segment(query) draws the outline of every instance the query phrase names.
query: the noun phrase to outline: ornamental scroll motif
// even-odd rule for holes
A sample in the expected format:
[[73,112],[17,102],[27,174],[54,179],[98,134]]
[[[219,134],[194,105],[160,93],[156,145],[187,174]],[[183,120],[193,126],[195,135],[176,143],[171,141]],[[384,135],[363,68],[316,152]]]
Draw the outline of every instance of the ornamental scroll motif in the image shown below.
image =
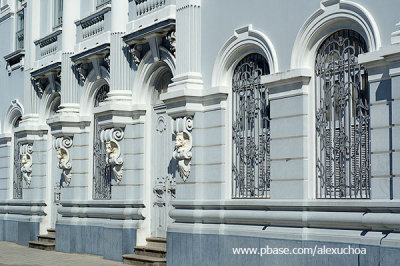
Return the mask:
[[28,187],[29,187],[31,183],[32,165],[32,157],[33,147],[32,149],[33,144],[29,143],[28,144],[24,144],[20,146],[20,150],[21,164],[22,164],[21,169],[22,176],[24,179]]
[[122,179],[123,173],[122,169],[123,163],[123,159],[121,155],[121,151],[119,143],[123,138],[124,134],[122,129],[118,128],[112,128],[110,129],[106,129],[101,132],[101,140],[105,145],[106,152],[107,156],[106,159],[106,163],[112,168],[114,179],[118,184]]
[[61,138],[57,138],[54,142],[54,147],[57,152],[58,166],[59,169],[62,169],[62,175],[64,182],[68,185],[70,184],[71,180],[71,173],[72,165],[70,160],[69,153],[68,149],[72,146],[73,143],[72,138],[68,137],[59,137]]
[[175,149],[172,156],[174,159],[178,161],[178,164],[180,175],[184,182],[188,179],[190,173],[192,154],[191,149],[192,151],[192,136],[191,132],[193,128],[193,121],[191,117],[186,117],[182,118],[178,118],[173,121],[172,129],[173,127],[173,133],[176,138],[175,145]]

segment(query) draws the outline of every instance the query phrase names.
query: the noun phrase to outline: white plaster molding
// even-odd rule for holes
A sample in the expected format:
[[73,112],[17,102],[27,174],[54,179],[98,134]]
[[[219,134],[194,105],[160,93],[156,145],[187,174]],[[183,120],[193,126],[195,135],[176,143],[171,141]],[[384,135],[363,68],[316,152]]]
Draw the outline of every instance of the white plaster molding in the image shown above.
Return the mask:
[[227,40],[219,52],[213,67],[212,80],[212,87],[219,86],[228,86],[232,76],[234,66],[244,57],[248,54],[253,53],[258,53],[262,55],[267,59],[270,69],[270,73],[274,73],[279,71],[278,60],[274,46],[267,36],[261,32],[253,29],[252,25],[250,24],[246,26],[235,30],[233,36]]
[[20,150],[21,161],[22,165],[21,169],[22,175],[28,187],[29,187],[31,183],[32,165],[32,160],[33,144],[31,143],[27,143],[29,144],[25,144],[21,145]]
[[308,67],[312,68],[317,47],[323,42],[325,38],[337,30],[345,28],[355,30],[363,36],[368,46],[370,52],[377,50],[381,47],[381,40],[378,27],[372,15],[362,5],[345,0],[328,0],[322,2],[320,9],[313,13],[303,25],[300,30],[297,36],[292,50],[291,65],[292,69]]
[[5,117],[4,124],[3,129],[4,127],[4,132],[2,133],[11,133],[12,131],[13,125],[16,119],[24,114],[24,110],[22,105],[18,99],[14,99],[16,100],[12,100],[11,104],[8,109]]
[[193,121],[191,117],[184,117],[182,118],[178,118],[172,121],[172,125],[173,133],[176,138],[175,149],[172,156],[174,159],[178,161],[178,164],[180,175],[184,182],[188,179],[190,173],[192,154],[191,149],[192,151],[192,136],[191,132],[193,128]]
[[100,66],[100,78],[98,79],[96,74],[94,70],[93,70],[88,74],[86,78],[85,83],[83,90],[81,94],[80,103],[81,111],[81,115],[87,115],[91,114],[92,107],[94,106],[94,99],[96,91],[96,89],[100,87],[105,84],[110,84],[110,75],[106,68],[102,66]]
[[118,184],[122,180],[123,174],[122,168],[123,164],[123,159],[121,155],[121,149],[119,143],[124,137],[124,131],[120,128],[113,128],[107,129],[102,130],[101,135],[101,141],[105,144],[107,156],[106,159],[106,163],[111,166],[114,174],[114,179]]
[[68,148],[72,147],[73,141],[71,137],[60,137],[55,139],[54,143],[54,147],[57,152],[58,165],[57,165],[59,169],[62,169],[62,174],[64,182],[68,185],[70,184],[71,180],[71,176],[72,162],[71,164]]
[[144,104],[149,103],[152,92],[150,89],[151,85],[149,81],[154,73],[161,67],[168,67],[171,71],[173,76],[175,76],[176,70],[176,61],[174,56],[164,47],[160,47],[160,61],[154,63],[151,51],[148,51],[141,61],[137,69],[134,81],[133,87],[133,91],[132,98],[136,99],[136,103]]

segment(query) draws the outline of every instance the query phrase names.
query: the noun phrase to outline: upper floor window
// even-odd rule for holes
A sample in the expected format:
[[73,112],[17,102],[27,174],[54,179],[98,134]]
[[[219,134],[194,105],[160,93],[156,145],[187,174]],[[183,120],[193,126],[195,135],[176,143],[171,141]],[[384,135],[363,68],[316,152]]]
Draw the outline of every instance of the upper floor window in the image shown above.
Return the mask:
[[16,50],[20,50],[24,49],[24,6],[22,5],[22,1],[18,1],[17,21],[16,28]]
[[107,4],[111,3],[111,0],[96,0],[96,8],[99,8]]
[[54,0],[54,13],[53,11],[54,16],[53,27],[54,29],[60,27],[62,24],[63,6],[63,0]]
[[369,112],[369,93],[366,70],[358,62],[358,55],[367,51],[366,43],[360,34],[351,30],[341,30],[334,33],[326,39],[318,49],[315,67],[316,75],[316,135],[317,185],[316,198],[370,198],[370,168],[369,123],[370,119]]
[[239,62],[234,71],[232,83],[232,139],[233,143],[232,152],[232,198],[269,198],[270,182],[270,119],[268,89],[263,86],[260,82],[261,75],[269,74],[269,66],[266,59],[262,56],[258,54],[250,54]]

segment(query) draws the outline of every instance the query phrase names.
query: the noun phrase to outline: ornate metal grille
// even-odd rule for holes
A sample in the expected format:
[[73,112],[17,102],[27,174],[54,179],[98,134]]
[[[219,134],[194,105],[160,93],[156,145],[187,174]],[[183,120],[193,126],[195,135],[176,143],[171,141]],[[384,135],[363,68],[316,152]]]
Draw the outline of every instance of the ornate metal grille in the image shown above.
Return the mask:
[[317,198],[370,198],[370,148],[369,125],[370,118],[369,113],[369,96],[366,70],[357,62],[357,56],[367,51],[366,43],[359,34],[351,30],[341,30],[331,35],[319,48],[316,60],[316,149],[317,163],[316,167],[317,173]]
[[[105,145],[101,141],[100,136],[102,128],[99,125],[98,119],[95,115],[94,122],[94,129],[93,152],[94,168],[93,191],[93,199],[111,199],[111,185],[112,173],[111,166],[107,165],[106,160],[106,154]],[[109,85],[103,85],[98,91],[95,98],[95,107],[99,106],[99,103],[104,101],[107,97],[107,93],[109,92]]]
[[[20,144],[17,139],[15,132],[14,134],[14,155],[13,176],[13,198],[16,199],[22,199],[23,193],[23,179],[21,169],[22,165],[20,153]],[[21,119],[21,117],[19,117],[14,124],[14,129],[18,127]]]
[[270,115],[269,110],[268,89],[263,86],[260,82],[260,77],[269,73],[269,67],[265,58],[258,54],[250,54],[240,61],[235,69],[232,82],[233,95],[232,97],[233,121],[232,136],[233,140],[232,161],[232,176],[233,180],[232,189],[233,198],[268,198],[270,186],[270,129],[269,125]]

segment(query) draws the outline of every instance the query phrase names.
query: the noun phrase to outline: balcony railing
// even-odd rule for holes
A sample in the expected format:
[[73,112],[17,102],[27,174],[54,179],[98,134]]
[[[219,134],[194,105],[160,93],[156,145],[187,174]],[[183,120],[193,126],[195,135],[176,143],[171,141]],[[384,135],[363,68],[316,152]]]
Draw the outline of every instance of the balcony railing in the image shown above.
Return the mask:
[[38,60],[47,56],[55,53],[60,50],[61,50],[61,36],[62,30],[58,30],[41,39],[34,42],[36,46],[37,58]]
[[111,8],[109,5],[104,7],[95,13],[79,21],[75,22],[77,27],[77,42],[80,42],[102,33],[109,30],[110,24],[110,14]]
[[16,34],[16,50],[23,50],[24,48],[24,29],[17,31]]
[[138,17],[144,15],[153,11],[157,9],[159,9],[166,5],[166,0],[135,0],[136,10],[136,14]]

